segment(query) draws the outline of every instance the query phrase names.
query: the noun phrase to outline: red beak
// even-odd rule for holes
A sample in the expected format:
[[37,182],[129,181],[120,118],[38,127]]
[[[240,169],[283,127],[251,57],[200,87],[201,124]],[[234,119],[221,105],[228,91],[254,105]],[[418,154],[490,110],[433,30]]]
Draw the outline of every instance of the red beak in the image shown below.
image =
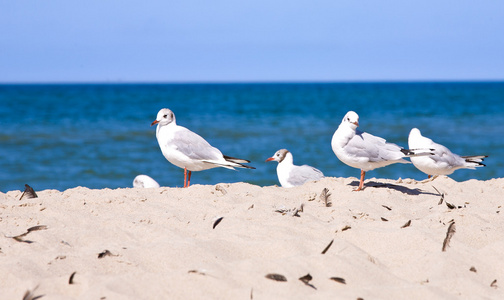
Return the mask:
[[358,127],[359,125],[359,123],[357,122],[352,123]]
[[275,158],[271,157],[267,159],[266,162],[271,161],[275,160],[273,159]]
[[152,126],[160,122],[156,120],[152,122],[151,125]]

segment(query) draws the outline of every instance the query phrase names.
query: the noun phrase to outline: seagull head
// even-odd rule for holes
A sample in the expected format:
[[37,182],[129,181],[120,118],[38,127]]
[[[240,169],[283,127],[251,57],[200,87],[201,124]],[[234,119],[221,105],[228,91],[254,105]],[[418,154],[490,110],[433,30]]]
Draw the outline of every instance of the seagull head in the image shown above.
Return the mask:
[[285,149],[280,149],[282,150],[279,150],[273,155],[274,156],[269,158],[265,161],[276,161],[280,163],[281,162],[285,159],[286,156],[289,151]]
[[175,122],[175,118],[174,114],[170,109],[164,108],[158,112],[155,122],[154,120],[151,124],[151,126],[160,123],[158,124],[162,126],[167,125],[173,122]]
[[411,130],[409,135],[412,136],[421,136],[421,133],[419,129],[415,128],[411,129]]
[[416,128],[412,128],[410,132],[408,138],[409,147],[414,147],[418,146],[416,142],[423,140],[423,136],[421,134],[420,130]]
[[342,121],[342,124],[345,124],[354,130],[359,126],[359,118],[358,114],[353,111],[349,111],[344,117]]

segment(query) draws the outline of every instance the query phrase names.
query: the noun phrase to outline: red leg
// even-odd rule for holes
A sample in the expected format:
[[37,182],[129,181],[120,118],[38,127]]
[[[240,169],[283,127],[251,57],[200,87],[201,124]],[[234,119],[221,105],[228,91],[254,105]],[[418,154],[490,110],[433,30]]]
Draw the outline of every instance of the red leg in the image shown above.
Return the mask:
[[359,186],[358,188],[353,191],[359,191],[363,189],[363,187],[365,175],[366,172],[362,170],[361,171],[361,176]]
[[187,187],[189,187],[190,183],[191,176],[192,172],[190,171],[188,171],[188,176]]
[[187,187],[187,170],[188,169],[184,168],[184,188]]

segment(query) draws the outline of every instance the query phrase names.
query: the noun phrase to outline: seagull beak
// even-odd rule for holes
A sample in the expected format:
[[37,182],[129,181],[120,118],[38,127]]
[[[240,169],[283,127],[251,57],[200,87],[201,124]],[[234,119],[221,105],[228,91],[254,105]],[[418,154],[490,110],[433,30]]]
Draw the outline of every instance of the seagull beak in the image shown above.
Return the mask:
[[271,161],[275,160],[273,159],[275,158],[271,157],[267,159],[266,162]]
[[359,125],[358,121],[352,123],[358,127]]
[[160,121],[156,120],[152,122],[151,125],[152,126],[159,123],[159,122]]

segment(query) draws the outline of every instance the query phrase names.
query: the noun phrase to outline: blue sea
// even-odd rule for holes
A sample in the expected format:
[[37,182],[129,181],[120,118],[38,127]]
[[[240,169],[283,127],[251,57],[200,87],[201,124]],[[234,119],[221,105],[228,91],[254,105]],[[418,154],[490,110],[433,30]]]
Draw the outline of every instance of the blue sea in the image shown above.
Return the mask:
[[[61,190],[81,186],[95,189],[131,187],[134,177],[139,174],[150,175],[163,186],[175,187],[183,185],[183,170],[170,164],[162,155],[155,136],[155,126],[150,126],[160,108],[169,108],[175,113],[178,125],[184,126],[199,134],[227,155],[251,160],[255,170],[241,169],[236,171],[220,168],[193,173],[191,184],[208,184],[244,182],[262,186],[278,184],[276,173],[276,162],[264,162],[279,149],[286,148],[293,153],[295,164],[309,164],[323,171],[326,176],[341,177],[359,177],[360,171],[345,165],[336,158],[330,144],[332,136],[347,111],[354,110],[360,115],[360,129],[407,148],[409,130],[416,126],[426,136],[449,147],[453,152],[463,155],[490,155],[485,161],[487,167],[474,170],[460,170],[449,176],[458,182],[473,179],[485,180],[504,176],[504,82],[446,82],[436,83],[421,82],[417,83],[312,83],[190,84],[68,84],[0,85],[0,191],[24,190],[24,184],[30,184],[35,190],[54,189]],[[423,179],[427,176],[411,165],[397,164],[369,172],[365,178],[406,178]]]

